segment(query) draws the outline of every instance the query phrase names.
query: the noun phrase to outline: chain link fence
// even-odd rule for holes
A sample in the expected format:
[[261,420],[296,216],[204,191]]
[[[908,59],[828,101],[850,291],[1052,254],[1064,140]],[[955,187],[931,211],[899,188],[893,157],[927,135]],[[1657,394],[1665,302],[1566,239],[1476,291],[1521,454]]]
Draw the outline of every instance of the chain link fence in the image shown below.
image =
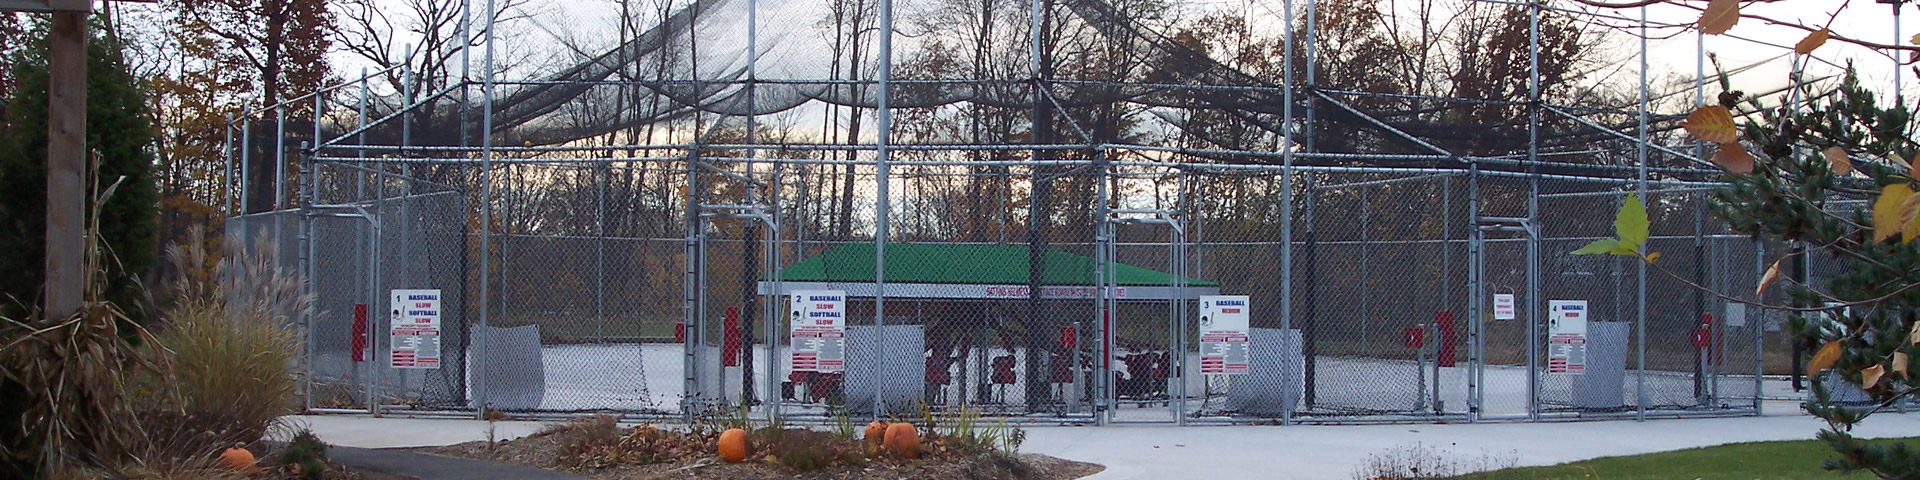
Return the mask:
[[[914,160],[890,169],[885,189],[868,150],[775,161],[737,159],[509,159],[487,170],[462,159],[315,162],[304,208],[231,218],[228,235],[278,237],[283,263],[302,266],[317,305],[308,330],[309,407],[363,411],[564,413],[598,411],[679,418],[747,405],[794,420],[824,420],[832,416],[902,416],[961,407],[1068,422],[1228,422],[1601,417],[1652,412],[1751,413],[1774,387],[1761,381],[1782,343],[1778,319],[1738,301],[1781,248],[1766,248],[1713,219],[1704,185],[1654,186],[1646,200],[1654,224],[1646,273],[1631,257],[1570,255],[1588,242],[1613,235],[1613,216],[1633,182],[1453,170],[1229,167],[1073,159],[1045,163]],[[395,366],[427,351],[396,333],[396,290],[437,290],[437,368]],[[1219,343],[1214,295],[1246,296],[1244,344]],[[1576,359],[1556,334],[1550,301],[1585,301]],[[873,238],[886,220],[885,247]]]

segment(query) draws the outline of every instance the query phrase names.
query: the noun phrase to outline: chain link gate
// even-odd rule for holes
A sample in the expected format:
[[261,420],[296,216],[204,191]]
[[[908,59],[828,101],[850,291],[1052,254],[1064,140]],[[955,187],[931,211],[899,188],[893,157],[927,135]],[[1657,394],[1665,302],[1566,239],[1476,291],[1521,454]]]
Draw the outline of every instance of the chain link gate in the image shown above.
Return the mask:
[[[1544,183],[1543,193],[1527,204],[1509,203],[1507,212],[1538,209],[1538,218],[1481,215],[1476,257],[1483,310],[1494,296],[1513,295],[1516,313],[1513,320],[1479,315],[1484,367],[1476,378],[1479,419],[1539,419],[1547,416],[1593,418],[1645,415],[1649,410],[1672,414],[1757,411],[1762,387],[1760,356],[1763,323],[1744,309],[1713,295],[1751,289],[1763,255],[1754,241],[1725,232],[1725,226],[1709,221],[1705,213],[1705,190],[1697,187],[1652,191],[1646,200],[1654,228],[1644,250],[1651,256],[1658,251],[1644,290],[1638,286],[1638,260],[1608,255],[1570,255],[1590,242],[1614,235],[1612,218],[1587,213],[1617,211],[1629,192],[1560,180]],[[1553,355],[1551,301],[1584,301],[1581,347],[1566,357]],[[1533,188],[1531,180],[1488,181],[1493,192]],[[1585,370],[1556,373],[1549,367],[1572,359]]]
[[[313,201],[300,211],[305,241],[299,247],[308,266],[308,280],[316,301],[309,335],[316,408],[348,408],[377,413],[392,409],[458,410],[468,408],[467,358],[470,321],[464,284],[466,268],[461,252],[466,246],[466,199],[453,187],[416,178],[411,167],[371,170],[335,165],[314,166]],[[440,290],[434,315],[441,319],[428,357],[434,368],[406,368],[394,359],[390,333],[401,311],[412,307],[394,303],[391,292],[420,288]]]
[[[1102,316],[1110,319],[1110,335],[1101,358],[1112,363],[1108,421],[1121,423],[1136,422],[1169,422],[1184,424],[1188,415],[1195,371],[1188,368],[1191,346],[1188,316],[1191,302],[1182,295],[1185,286],[1183,268],[1188,261],[1185,222],[1177,210],[1114,210],[1102,221],[1104,265],[1101,272]],[[1162,256],[1170,274],[1164,298],[1128,295],[1112,265],[1123,263],[1153,265],[1146,261],[1156,253]],[[1147,242],[1150,237],[1136,236],[1137,240],[1126,248],[1117,240],[1129,230],[1164,230],[1166,240],[1158,248]],[[1134,285],[1134,292],[1144,292],[1141,285]],[[1199,393],[1206,394],[1203,383]]]

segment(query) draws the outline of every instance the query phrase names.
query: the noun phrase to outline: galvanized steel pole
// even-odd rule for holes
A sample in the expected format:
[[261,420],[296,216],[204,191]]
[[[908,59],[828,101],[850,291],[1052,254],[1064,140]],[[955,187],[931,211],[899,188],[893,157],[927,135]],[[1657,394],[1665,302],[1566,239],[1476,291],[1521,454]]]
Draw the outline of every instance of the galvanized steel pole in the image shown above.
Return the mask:
[[1529,191],[1525,229],[1527,237],[1528,329],[1529,374],[1528,379],[1528,414],[1530,419],[1538,421],[1540,410],[1539,362],[1542,336],[1540,310],[1544,298],[1540,273],[1541,266],[1540,249],[1541,235],[1539,209],[1540,184],[1538,151],[1541,102],[1540,90],[1539,33],[1540,3],[1534,2],[1529,7],[1529,107],[1527,159],[1527,170],[1529,174]]
[[233,169],[234,117],[230,114],[225,116],[226,120],[224,129],[225,139],[222,150],[224,167],[224,181],[220,190],[222,197],[221,206],[226,217],[234,216],[233,188],[234,174]]
[[[1647,187],[1648,173],[1647,169],[1648,153],[1648,81],[1647,71],[1648,65],[1647,8],[1641,5],[1640,32],[1639,107],[1638,126],[1636,195],[1644,203]],[[1646,373],[1647,270],[1645,261],[1636,262],[1637,300],[1636,310],[1637,366],[1637,385],[1636,420],[1645,421],[1647,408]]]
[[484,362],[485,338],[489,333],[486,329],[490,312],[490,288],[491,278],[489,274],[491,260],[491,166],[493,154],[492,127],[494,91],[494,31],[496,16],[493,0],[486,0],[484,67],[483,102],[481,138],[482,150],[480,212],[481,233],[480,246],[481,264],[479,274],[480,281],[479,294],[480,298],[479,321],[481,328],[473,331],[481,338],[469,339],[469,364],[473,366],[472,382],[479,385],[470,386],[477,417],[484,418],[489,406],[486,402],[487,372]]
[[[890,193],[889,186],[890,167],[888,163],[890,152],[891,114],[888,101],[892,71],[892,38],[894,33],[892,0],[881,0],[879,4],[879,57],[877,116],[876,159],[876,184],[877,188],[875,232],[875,312],[876,326],[884,327],[886,287],[885,276],[885,253],[889,232]],[[874,412],[875,420],[885,413],[885,401],[879,378],[878,360],[873,378],[876,382]],[[885,359],[886,343],[884,339],[884,328],[874,338],[876,349],[876,360]]]

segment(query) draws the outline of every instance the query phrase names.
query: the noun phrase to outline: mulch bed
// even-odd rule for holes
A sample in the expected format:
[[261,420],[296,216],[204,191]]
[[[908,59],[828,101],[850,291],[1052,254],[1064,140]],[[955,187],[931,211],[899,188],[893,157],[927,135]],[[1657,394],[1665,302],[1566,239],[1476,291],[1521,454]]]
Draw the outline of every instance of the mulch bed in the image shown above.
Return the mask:
[[[320,480],[419,480],[414,477],[362,469],[338,464],[330,461],[328,465],[328,470],[319,476]],[[262,465],[253,474],[245,476],[250,480],[309,480],[298,467],[287,465]]]
[[620,429],[604,426],[597,431],[581,421],[518,439],[493,443],[478,441],[447,446],[410,449],[416,452],[566,471],[600,480],[679,479],[888,479],[921,478],[999,480],[1072,480],[1103,471],[1103,466],[1035,454],[1008,454],[995,452],[963,454],[931,445],[916,460],[876,453],[858,454],[859,443],[823,432],[798,429],[782,430],[790,441],[812,445],[850,442],[855,462],[827,461],[824,466],[803,470],[788,467],[774,452],[756,451],[740,463],[724,463],[715,454],[715,441],[709,436],[643,426]]

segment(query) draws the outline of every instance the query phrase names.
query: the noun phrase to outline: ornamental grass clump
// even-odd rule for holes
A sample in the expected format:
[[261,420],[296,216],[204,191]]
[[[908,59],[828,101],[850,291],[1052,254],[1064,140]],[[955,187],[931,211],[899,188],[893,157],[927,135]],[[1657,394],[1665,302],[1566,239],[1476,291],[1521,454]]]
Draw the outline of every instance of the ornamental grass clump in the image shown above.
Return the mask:
[[209,271],[206,252],[199,242],[169,248],[168,261],[173,273],[167,291],[171,304],[163,310],[152,343],[140,353],[152,367],[133,374],[133,399],[153,447],[186,456],[212,455],[229,446],[253,444],[267,434],[280,416],[295,412],[300,373],[296,367],[301,345],[293,325],[309,311],[311,298],[301,295],[297,277],[272,264],[276,251],[267,236],[256,237],[253,249],[233,249]]

